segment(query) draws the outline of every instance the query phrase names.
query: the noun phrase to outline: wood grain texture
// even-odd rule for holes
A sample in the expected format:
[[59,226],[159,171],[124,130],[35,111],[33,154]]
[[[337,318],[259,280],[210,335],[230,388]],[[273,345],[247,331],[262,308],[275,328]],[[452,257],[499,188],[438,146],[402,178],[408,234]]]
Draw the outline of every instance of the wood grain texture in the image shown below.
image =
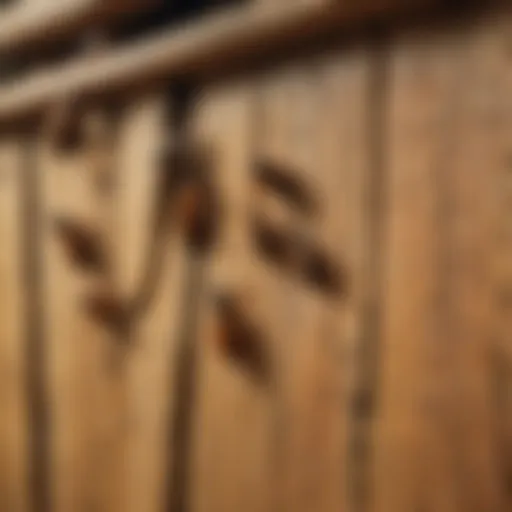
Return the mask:
[[[494,18],[469,24],[458,59],[459,67],[458,75],[459,91],[454,103],[452,142],[453,152],[447,158],[451,172],[447,175],[445,197],[452,205],[444,220],[446,280],[451,289],[446,299],[446,318],[447,338],[453,346],[450,350],[453,358],[449,388],[453,394],[446,410],[446,428],[451,430],[451,452],[459,493],[459,507],[464,510],[508,510],[505,501],[505,483],[499,461],[500,449],[497,443],[492,401],[492,381],[495,370],[490,362],[493,349],[493,311],[495,296],[492,274],[494,247],[494,214],[496,206],[496,184],[507,149],[503,144],[504,132],[499,118],[505,118],[507,96],[504,75],[499,75],[502,66],[500,42],[501,29]],[[475,76],[468,88],[461,86]]]
[[[287,85],[290,81],[288,70],[274,70],[260,78],[257,87],[255,99],[253,142],[250,193],[248,200],[251,222],[249,237],[252,264],[249,276],[251,280],[254,315],[262,325],[262,333],[270,361],[269,402],[271,418],[270,431],[270,484],[272,510],[283,510],[284,500],[282,489],[285,479],[285,454],[286,433],[285,429],[286,415],[282,402],[283,372],[283,358],[288,342],[286,330],[290,317],[283,298],[290,289],[289,281],[284,269],[279,267],[269,254],[262,250],[256,220],[261,218],[270,225],[282,230],[289,218],[288,204],[277,194],[262,187],[257,178],[257,166],[262,161],[274,161],[277,157],[278,167],[283,163],[280,159],[285,147],[284,138],[286,134],[287,110]],[[285,231],[284,238],[288,235]]]
[[340,280],[340,287],[333,293],[303,271],[308,249],[298,245],[292,248],[291,268],[277,265],[264,254],[259,255],[273,295],[267,294],[266,321],[273,346],[275,388],[274,409],[275,506],[277,510],[337,510],[347,508],[350,465],[348,461],[349,405],[354,376],[355,345],[360,336],[366,255],[365,193],[368,168],[365,151],[367,133],[366,116],[368,85],[368,63],[365,52],[356,52],[344,55],[345,61],[335,56],[323,61],[299,65],[269,77],[263,85],[257,144],[257,156],[274,163],[277,171],[288,172],[314,199],[316,212],[307,214],[275,190],[259,195],[255,208],[272,224],[293,240],[304,240],[307,247],[315,246]]
[[489,40],[473,25],[462,30],[434,31],[398,39],[393,46],[389,74],[389,109],[386,140],[389,181],[386,194],[388,207],[386,238],[383,350],[385,358],[382,370],[380,412],[377,424],[377,455],[375,505],[376,511],[423,510],[449,511],[476,510],[506,510],[495,443],[490,389],[492,374],[489,358],[492,349],[492,330],[489,313],[492,308],[492,283],[488,276],[492,265],[493,209],[491,168],[497,157],[495,133],[491,128],[497,112],[489,96],[492,64]]
[[135,512],[141,510],[158,512],[165,509],[174,451],[171,437],[174,407],[177,391],[174,386],[174,376],[177,370],[176,351],[179,335],[180,316],[183,312],[184,273],[186,253],[182,239],[175,232],[172,218],[167,215],[158,220],[163,208],[171,210],[169,204],[159,205],[163,173],[171,171],[161,166],[163,148],[172,144],[173,133],[165,123],[166,103],[164,94],[157,93],[137,98],[123,116],[119,130],[119,172],[116,193],[115,226],[116,263],[118,286],[125,301],[140,303],[140,308],[133,313],[125,360],[127,375],[128,413],[129,429],[126,448],[127,481],[125,491],[127,498],[126,510]]
[[[30,509],[27,401],[26,347],[38,342],[48,384],[49,437],[37,436],[50,457],[51,508],[54,512],[236,512],[506,512],[512,508],[512,266],[512,70],[510,53],[512,18],[506,15],[396,34],[377,48],[355,45],[231,81],[204,84],[182,126],[174,120],[166,125],[167,94],[156,90],[132,98],[111,126],[101,111],[85,111],[80,122],[87,127],[77,148],[58,148],[48,122],[37,135],[35,155],[14,136],[0,139],[0,511],[24,512]],[[220,206],[215,245],[200,255],[185,240],[171,200],[161,203],[163,173],[173,170],[162,165],[162,151],[184,133],[191,136],[193,154],[202,154]],[[187,70],[187,62],[202,67],[210,43],[225,42],[222,23],[195,48],[195,28],[187,29],[169,56],[167,36],[147,43],[136,62],[146,69]],[[41,254],[22,254],[22,238],[29,226],[21,211],[22,166],[29,164],[37,179],[41,209],[30,228],[40,234]],[[36,340],[27,344],[26,327],[38,319],[24,317],[28,271],[23,258],[40,263],[41,289],[37,288],[43,324]],[[41,94],[16,97],[37,103],[85,83],[89,93],[105,86],[96,74],[82,78],[85,68],[81,65],[51,76],[66,78],[62,88],[44,80]],[[130,315],[128,321],[110,322],[93,317],[85,300],[106,289]],[[94,57],[117,85],[133,75],[136,66],[107,56]],[[236,10],[227,41],[260,41],[242,34],[248,20]],[[0,88],[0,117],[11,109],[8,98]],[[237,314],[226,313],[225,303],[234,304]],[[195,289],[200,304],[189,303]],[[69,220],[63,231],[55,221]],[[255,31],[268,20],[262,14]]]
[[[223,346],[221,330],[227,327],[219,311],[215,296],[222,295],[237,304],[246,320],[259,330],[263,327],[254,315],[253,302],[261,298],[264,291],[260,286],[253,287],[253,261],[250,256],[250,214],[249,207],[254,109],[254,88],[245,83],[238,83],[208,91],[198,100],[192,124],[195,135],[211,152],[211,167],[221,208],[221,222],[214,250],[207,265],[205,295],[202,307],[200,334],[198,339],[197,412],[194,428],[193,463],[190,492],[192,497],[191,510],[202,512],[243,509],[257,512],[269,510],[271,506],[271,458],[269,400],[269,390],[266,378],[254,373],[250,360],[235,357],[228,347],[233,341],[227,338]],[[265,340],[256,338],[257,350],[266,351]]]
[[25,302],[26,298],[23,279],[24,261],[22,253],[23,241],[22,192],[24,156],[23,138],[14,136],[3,137],[0,143],[0,243],[2,248],[0,256],[0,353],[0,415],[2,419],[0,425],[0,509],[16,512],[24,512],[28,510],[30,494],[28,488],[28,466],[29,448],[26,386],[25,335]]
[[388,208],[385,247],[385,274],[382,363],[380,386],[380,404],[376,427],[376,466],[375,511],[415,510],[427,507],[425,495],[429,486],[437,490],[433,494],[434,510],[458,510],[453,495],[453,476],[447,460],[446,444],[441,427],[435,423],[445,414],[444,410],[431,414],[429,401],[439,402],[440,397],[432,389],[439,377],[439,364],[444,362],[443,345],[448,342],[433,312],[438,294],[439,267],[436,256],[438,249],[438,181],[439,165],[446,172],[444,139],[450,128],[444,124],[451,119],[450,104],[456,94],[454,40],[434,40],[419,37],[400,41],[393,45],[389,73],[388,116],[384,134],[388,157],[386,162],[389,172],[386,194]]
[[[457,335],[468,345],[460,349],[466,367],[461,376],[461,396],[464,424],[464,436],[460,440],[474,446],[471,452],[464,451],[460,462],[469,467],[466,479],[477,483],[471,484],[471,492],[465,492],[466,498],[473,509],[509,510],[510,506],[510,466],[508,462],[510,445],[510,354],[506,348],[510,343],[510,320],[505,299],[510,275],[506,232],[510,217],[506,207],[509,187],[507,155],[510,151],[511,131],[510,117],[511,107],[509,90],[512,76],[510,62],[506,49],[510,41],[511,14],[505,12],[502,16],[478,21],[468,27],[465,76],[477,76],[460,100],[459,144],[454,159],[454,201],[458,216],[453,228],[452,237],[459,264],[453,280],[455,291],[453,314]],[[484,474],[478,476],[477,469]]]
[[[324,306],[325,310],[322,314],[322,329],[317,337],[326,345],[320,355],[324,365],[318,370],[316,386],[322,391],[322,378],[331,382],[332,391],[326,394],[324,405],[314,405],[318,399],[310,398],[313,409],[309,414],[312,419],[323,410],[323,434],[318,434],[318,440],[325,438],[323,458],[318,459],[319,473],[324,475],[318,483],[321,490],[319,500],[325,510],[359,510],[362,493],[367,493],[371,482],[371,426],[375,380],[373,357],[378,357],[377,338],[370,308],[378,298],[375,280],[378,269],[372,270],[372,262],[378,253],[372,230],[376,208],[372,194],[373,181],[377,179],[372,168],[374,147],[371,136],[375,128],[371,124],[375,119],[371,98],[374,61],[368,46],[353,47],[347,52],[336,53],[322,66],[320,94],[321,98],[318,147],[318,187],[322,191],[324,214],[322,225],[317,232],[328,252],[335,259],[344,282],[340,297]],[[328,431],[333,438],[329,443]]]
[[[120,361],[120,341],[107,324],[97,321],[86,306],[87,302],[100,288],[112,286],[111,279],[105,272],[105,268],[84,269],[69,255],[68,242],[56,227],[58,218],[64,218],[93,230],[97,235],[96,241],[105,247],[107,261],[111,258],[108,240],[113,225],[110,210],[111,198],[99,194],[95,177],[101,151],[98,140],[68,153],[55,146],[55,141],[47,131],[42,131],[39,142],[38,154],[41,189],[41,210],[42,265],[44,322],[50,396],[48,405],[51,418],[51,478],[52,510],[61,511],[94,509],[108,511],[125,510],[120,485],[124,463],[121,451],[125,436],[126,422],[123,409],[124,374]],[[96,125],[97,113],[92,113],[89,121]]]

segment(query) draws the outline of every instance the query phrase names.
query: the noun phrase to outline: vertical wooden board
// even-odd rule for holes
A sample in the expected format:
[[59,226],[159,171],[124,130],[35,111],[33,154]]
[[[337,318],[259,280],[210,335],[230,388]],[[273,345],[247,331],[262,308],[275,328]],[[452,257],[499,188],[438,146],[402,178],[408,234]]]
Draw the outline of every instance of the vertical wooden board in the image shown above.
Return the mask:
[[[369,121],[370,53],[364,48],[352,48],[320,63],[317,70],[319,77],[314,93],[317,97],[316,116],[311,126],[312,164],[309,177],[313,182],[321,206],[312,233],[327,262],[326,267],[332,267],[338,280],[338,288],[331,296],[328,289],[316,289],[319,310],[312,314],[312,306],[306,306],[300,316],[312,315],[311,332],[298,330],[296,340],[311,344],[302,361],[298,360],[296,369],[290,368],[291,373],[295,372],[299,387],[295,389],[298,410],[291,428],[299,432],[294,465],[304,465],[302,480],[295,491],[298,509],[323,511],[352,510],[355,506],[351,489],[354,479],[367,479],[365,473],[358,474],[353,459],[354,430],[361,428],[353,405],[358,389],[358,382],[365,377],[360,375],[358,353],[368,321],[366,307],[370,287],[368,282],[370,258],[370,190]],[[300,496],[303,491],[307,493],[303,502]]]
[[379,412],[376,422],[376,439],[374,508],[376,512],[394,512],[426,509],[440,511],[458,510],[453,493],[453,476],[448,465],[445,434],[441,423],[446,412],[438,403],[450,382],[446,381],[437,390],[433,389],[438,379],[449,377],[441,365],[449,365],[441,346],[450,342],[440,330],[434,308],[439,308],[439,299],[438,231],[446,205],[440,203],[439,192],[441,173],[451,171],[446,165],[447,139],[452,128],[452,112],[449,108],[457,93],[455,80],[456,60],[454,50],[457,41],[424,34],[398,40],[392,45],[389,65],[388,92],[384,97],[386,103],[386,122],[384,126],[385,170],[385,219],[382,340],[382,360],[379,384]]
[[265,236],[260,224],[262,220],[272,227],[282,228],[290,214],[280,196],[268,192],[258,178],[258,171],[282,151],[288,112],[286,104],[287,89],[282,85],[287,81],[288,72],[272,71],[255,81],[255,107],[252,114],[253,136],[251,147],[251,165],[249,178],[248,217],[249,270],[246,278],[250,307],[260,328],[260,334],[268,363],[266,390],[269,410],[268,467],[269,489],[270,495],[269,500],[272,510],[283,510],[283,496],[282,489],[285,479],[283,453],[286,433],[283,427],[285,422],[285,412],[281,406],[282,361],[286,351],[286,326],[290,319],[288,312],[283,310],[283,297],[290,289],[289,282],[283,269],[274,264],[273,258],[263,249],[262,240]]
[[[438,276],[438,303],[435,311],[440,337],[446,344],[437,356],[439,362],[432,380],[436,379],[438,418],[436,427],[445,440],[445,449],[457,510],[506,510],[504,480],[501,475],[492,404],[492,382],[495,369],[491,364],[494,333],[492,313],[495,299],[493,277],[495,198],[496,173],[501,169],[504,147],[504,108],[508,100],[503,85],[502,62],[494,60],[501,54],[496,36],[500,32],[495,21],[482,20],[465,28],[454,54],[456,60],[454,90],[451,102],[443,108],[445,125],[452,127],[445,138],[444,162],[438,168]],[[424,490],[424,495],[431,495],[430,490]]]
[[[263,209],[270,223],[283,230],[284,236],[304,240],[307,247],[294,247],[291,268],[275,268],[265,254],[261,254],[262,264],[269,267],[276,297],[267,308],[273,308],[272,313],[267,312],[268,328],[272,333],[276,384],[275,418],[278,484],[276,508],[280,510],[337,510],[347,507],[347,489],[349,465],[347,460],[348,416],[353,345],[360,335],[366,252],[365,191],[368,167],[366,150],[367,130],[368,57],[363,50],[295,67],[275,77],[270,77],[262,92],[262,115],[258,132],[257,155],[301,186],[315,205],[310,213],[305,211],[289,197],[271,192],[273,202],[279,201],[281,211]],[[309,249],[314,249],[316,262],[327,274],[327,279],[304,271]]]
[[[509,295],[511,279],[510,250],[511,246],[510,201],[512,189],[510,175],[510,152],[512,136],[512,101],[509,93],[512,82],[512,69],[507,49],[510,43],[511,17],[510,12],[503,12],[499,19],[493,15],[469,28],[466,76],[478,77],[465,92],[461,123],[461,142],[455,159],[458,221],[454,230],[454,239],[461,262],[456,282],[457,290],[455,297],[457,335],[466,341],[468,348],[464,353],[461,394],[465,399],[463,412],[465,423],[464,435],[459,442],[474,445],[475,449],[463,455],[465,464],[480,469],[484,476],[478,475],[478,483],[473,485],[467,498],[478,507],[494,505],[496,510],[508,510],[512,505],[511,424],[512,370],[512,325]],[[477,479],[474,469],[467,477]]]
[[[248,253],[249,220],[248,199],[250,180],[254,89],[246,83],[234,83],[205,93],[198,102],[193,124],[197,138],[211,150],[212,169],[221,210],[221,216],[218,237],[208,265],[198,349],[199,355],[198,368],[197,411],[194,428],[193,463],[190,490],[192,498],[191,509],[198,512],[248,510],[256,512],[270,510],[270,467],[271,463],[268,382],[249,365],[250,361],[231,358],[219,342],[219,316],[215,301],[216,294],[223,294],[234,301],[258,330],[262,328],[252,309],[253,302],[260,299],[264,291],[259,287],[252,287],[253,261]],[[265,350],[263,340],[257,340],[260,349]]]
[[173,230],[173,220],[167,216],[160,223],[156,220],[161,211],[158,204],[162,173],[170,170],[162,166],[164,146],[172,145],[172,135],[164,122],[166,105],[162,94],[156,93],[135,100],[123,117],[119,137],[119,172],[116,195],[115,221],[117,228],[116,245],[119,288],[124,299],[141,303],[141,307],[134,313],[126,355],[127,373],[127,404],[128,434],[125,454],[128,476],[125,488],[127,511],[164,511],[169,482],[169,473],[174,452],[169,438],[172,430],[172,413],[177,391],[173,386],[173,376],[176,372],[176,346],[181,315],[186,253],[182,241]]
[[[41,217],[40,221],[42,252],[41,262],[44,317],[44,338],[49,380],[49,406],[51,427],[50,450],[52,511],[125,510],[118,501],[120,470],[124,462],[118,453],[119,441],[123,435],[119,412],[119,394],[122,378],[116,361],[118,340],[109,328],[91,315],[85,304],[107,281],[105,271],[95,267],[86,269],[71,254],[69,237],[56,227],[59,218],[93,230],[97,235],[95,241],[108,249],[111,223],[103,197],[99,191],[94,176],[98,160],[86,146],[68,152],[58,148],[50,134],[42,130],[38,146],[38,171],[41,185]],[[101,261],[108,264],[109,255]]]
[[[304,423],[308,375],[306,362],[314,353],[315,339],[319,325],[318,319],[322,302],[311,289],[300,281],[295,271],[302,253],[293,245],[289,250],[291,256],[281,264],[270,259],[269,254],[261,253],[262,263],[273,266],[274,279],[278,273],[274,314],[268,319],[273,337],[274,370],[276,382],[274,419],[276,462],[279,469],[276,473],[276,508],[280,510],[300,510],[303,506],[312,507],[314,498],[306,482],[304,458],[301,449],[305,434]],[[258,157],[270,162],[279,172],[302,184],[308,195],[318,197],[314,173],[318,136],[314,129],[318,127],[319,80],[317,67],[299,65],[270,77],[262,92],[262,118],[259,122],[256,145]],[[288,198],[273,193],[273,211],[265,211],[265,204],[255,206],[268,218],[268,222],[278,226],[283,240],[295,241],[299,236],[305,238],[313,232],[314,220],[295,206]]]
[[507,35],[510,31],[510,14],[501,19],[483,19],[468,27],[463,57],[465,62],[459,83],[465,83],[471,79],[471,85],[460,92],[451,180],[452,217],[447,230],[451,242],[447,256],[452,264],[450,283],[453,287],[449,310],[452,316],[449,326],[457,365],[453,370],[454,405],[450,406],[452,427],[454,431],[452,445],[461,488],[461,506],[466,510],[507,510],[505,494],[507,483],[502,461],[501,447],[497,444],[493,400],[493,380],[498,369],[492,363],[496,348],[494,341],[497,336],[495,311],[498,295],[495,282],[496,230],[499,226],[499,200],[496,196],[497,191],[505,188],[501,182],[510,143],[510,65],[504,57]]
[[373,350],[374,339],[370,339],[368,304],[375,299],[371,268],[372,255],[376,249],[371,238],[372,208],[372,190],[374,176],[370,174],[372,159],[371,132],[376,128],[370,125],[375,121],[370,100],[372,73],[372,55],[367,47],[356,47],[333,56],[322,66],[320,90],[320,119],[318,126],[317,186],[320,191],[324,210],[317,235],[340,272],[342,286],[339,297],[324,304],[317,341],[317,368],[311,363],[309,410],[304,420],[307,429],[311,429],[316,423],[317,435],[310,443],[310,455],[316,476],[317,494],[315,510],[358,510],[357,488],[365,492],[370,478],[369,461],[360,457],[361,446],[371,446],[369,426],[372,404],[361,401],[373,392],[374,379],[363,366],[361,356],[364,350]]
[[24,307],[22,238],[24,229],[22,221],[21,188],[23,181],[24,146],[21,139],[13,137],[3,137],[0,143],[0,242],[2,249],[0,257],[0,374],[1,378],[0,391],[0,490],[0,509],[8,511],[28,511],[27,464],[27,429],[24,350],[25,338],[23,311]]
[[421,507],[426,510],[505,510],[503,482],[500,478],[493,418],[491,387],[494,369],[490,365],[492,346],[493,271],[495,202],[493,198],[496,171],[502,164],[503,116],[504,89],[495,89],[501,63],[496,65],[495,26],[489,25],[487,31],[478,24],[467,26],[462,31],[434,32],[417,39],[397,41],[391,63],[389,121],[389,220],[385,303],[383,389],[378,435],[376,510],[409,510]]

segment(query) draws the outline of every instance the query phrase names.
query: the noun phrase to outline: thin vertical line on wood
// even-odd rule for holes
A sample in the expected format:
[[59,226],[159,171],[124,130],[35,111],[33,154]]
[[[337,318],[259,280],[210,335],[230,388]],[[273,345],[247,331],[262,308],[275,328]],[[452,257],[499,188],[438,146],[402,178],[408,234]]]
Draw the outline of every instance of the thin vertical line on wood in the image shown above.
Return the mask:
[[[173,372],[170,376],[169,389],[173,396],[173,403],[170,409],[168,441],[166,511],[171,512],[188,512],[190,508],[190,471],[195,413],[197,374],[197,345],[199,314],[204,278],[204,268],[207,257],[200,248],[196,250],[185,240],[187,244],[185,276],[183,287],[182,311],[178,328],[178,338]],[[180,83],[175,85],[170,91],[172,123],[170,121],[171,136],[185,137],[189,135],[190,109],[193,99],[193,91],[189,86]]]
[[367,512],[371,511],[370,494],[372,487],[373,466],[372,426],[376,410],[377,402],[379,363],[382,358],[381,349],[381,311],[383,291],[382,274],[384,249],[385,205],[386,199],[384,193],[387,176],[386,171],[386,155],[385,138],[388,92],[388,45],[384,33],[374,33],[369,54],[368,103],[367,117],[369,168],[364,215],[367,219],[366,248],[367,253],[366,278],[368,285],[363,301],[362,324],[362,334],[356,346],[356,375],[352,398],[351,417],[348,444],[347,473],[350,479],[349,486],[351,508],[352,512]]
[[187,255],[187,261],[186,278],[184,284],[182,321],[179,327],[179,334],[175,370],[171,377],[171,388],[175,395],[171,418],[170,447],[168,486],[168,499],[167,512],[188,512],[190,508],[189,494],[190,490],[189,479],[192,446],[195,405],[195,391],[197,383],[197,350],[198,318],[204,278],[204,267],[205,263],[203,255],[190,250]]
[[49,419],[44,330],[43,319],[43,305],[40,257],[42,253],[40,225],[41,212],[40,203],[40,185],[37,173],[37,134],[31,133],[25,136],[22,190],[23,218],[23,253],[26,323],[26,366],[29,442],[28,458],[29,474],[29,487],[31,495],[31,511],[36,512],[48,512],[52,511],[49,486],[50,476]]

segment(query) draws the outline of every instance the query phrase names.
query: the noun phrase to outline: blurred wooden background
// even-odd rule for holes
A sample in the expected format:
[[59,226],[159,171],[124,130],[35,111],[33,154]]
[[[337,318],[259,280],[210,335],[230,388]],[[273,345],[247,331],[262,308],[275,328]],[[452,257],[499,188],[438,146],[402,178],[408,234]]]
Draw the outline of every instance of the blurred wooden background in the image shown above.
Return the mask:
[[125,1],[17,0],[0,9],[0,512],[506,512],[512,509],[512,15],[509,2],[453,3],[429,1],[263,0],[213,5]]

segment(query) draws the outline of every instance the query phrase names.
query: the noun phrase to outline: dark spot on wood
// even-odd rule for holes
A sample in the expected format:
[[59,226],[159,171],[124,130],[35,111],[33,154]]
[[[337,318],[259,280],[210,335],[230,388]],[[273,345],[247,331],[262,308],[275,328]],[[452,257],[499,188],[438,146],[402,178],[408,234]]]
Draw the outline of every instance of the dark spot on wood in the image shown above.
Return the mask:
[[318,247],[308,247],[305,252],[303,268],[302,269],[302,276],[307,282],[321,291],[329,295],[338,296],[346,292],[347,284],[347,279],[340,267],[335,264],[333,260],[329,257],[325,251]]
[[62,241],[71,262],[86,270],[105,271],[107,260],[106,255],[102,245],[100,235],[93,229],[66,218],[58,218],[55,222],[56,230]]
[[220,214],[220,204],[209,172],[211,155],[207,154],[206,150],[195,143],[186,139],[184,140],[177,140],[164,149],[161,162],[163,179],[160,192],[165,203],[173,205],[172,210],[190,246],[197,250],[202,251],[209,249],[214,242],[218,227]]
[[336,263],[322,248],[298,239],[281,229],[274,227],[262,217],[253,218],[252,229],[256,251],[265,259],[278,266],[299,281],[310,287],[314,288],[324,294],[332,296],[340,296],[346,293],[348,286],[347,277],[341,266]]
[[254,238],[255,249],[264,259],[268,260],[272,263],[281,266],[289,267],[292,263],[292,258],[293,254],[292,247],[292,239],[285,233],[274,227],[262,217],[253,219],[251,231],[252,231]]
[[256,162],[255,171],[255,177],[258,184],[263,187],[270,190],[279,195],[292,206],[302,212],[310,215],[316,213],[319,208],[319,203],[318,199],[312,191],[312,187],[303,180],[298,172],[287,168],[284,165],[268,160],[261,159]]
[[352,408],[354,416],[358,418],[364,418],[368,417],[371,413],[373,409],[373,398],[372,393],[368,390],[359,390],[353,397]]
[[191,198],[186,207],[184,222],[185,233],[188,245],[197,251],[204,252],[209,250],[213,246],[219,228],[220,216],[220,206],[211,184],[204,182],[197,185],[191,194]]
[[177,191],[184,185],[197,180],[204,176],[206,165],[206,156],[199,146],[188,140],[175,140],[164,146],[160,159],[160,165],[164,179],[163,187],[169,190]]
[[70,153],[76,151],[82,147],[84,141],[82,120],[83,114],[83,105],[76,99],[70,99],[68,98],[55,105],[49,113],[50,119],[48,129],[55,149],[62,153]]
[[219,331],[217,335],[218,346],[223,353],[259,382],[267,382],[269,375],[269,362],[265,352],[261,332],[249,319],[249,315],[233,297],[222,295],[216,298],[216,303]]
[[[112,332],[118,334],[126,334],[128,329],[128,325],[130,318],[130,314],[129,307],[118,297],[111,293],[99,291],[94,295],[90,296],[85,299],[85,306],[89,314],[94,320],[102,325]],[[118,339],[127,339],[124,335]]]
[[54,147],[59,151],[63,153],[71,153],[79,150],[82,146],[83,139],[81,131],[78,125],[73,123],[67,123],[62,126],[57,128],[56,132],[54,134]]

